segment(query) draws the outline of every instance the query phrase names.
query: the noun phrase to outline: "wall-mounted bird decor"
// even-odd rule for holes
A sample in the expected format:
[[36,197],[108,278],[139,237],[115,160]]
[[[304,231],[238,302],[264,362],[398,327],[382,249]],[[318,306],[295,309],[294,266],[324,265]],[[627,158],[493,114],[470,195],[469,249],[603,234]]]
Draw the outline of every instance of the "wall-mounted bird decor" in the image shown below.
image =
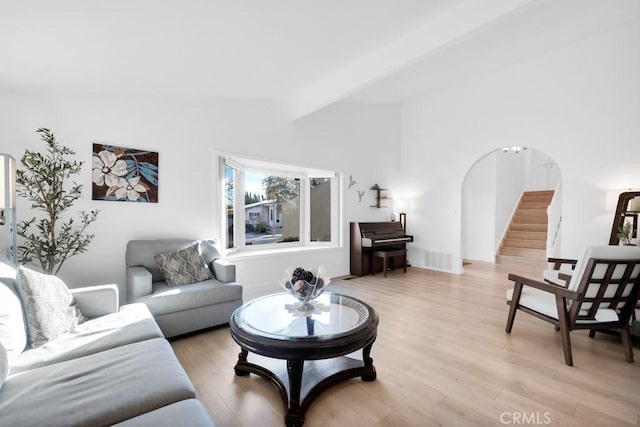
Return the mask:
[[348,187],[349,189],[354,185],[358,183],[353,179],[352,175],[351,174],[349,177],[349,182]]

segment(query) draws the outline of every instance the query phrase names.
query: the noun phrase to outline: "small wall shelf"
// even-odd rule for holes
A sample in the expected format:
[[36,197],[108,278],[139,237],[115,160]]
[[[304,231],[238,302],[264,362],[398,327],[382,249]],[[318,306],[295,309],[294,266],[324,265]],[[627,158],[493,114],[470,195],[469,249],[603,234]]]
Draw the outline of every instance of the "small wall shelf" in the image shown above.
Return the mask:
[[633,220],[633,238],[637,238],[638,220],[639,213],[637,211],[636,203],[633,202],[633,198],[640,197],[640,191],[631,191],[627,192],[624,192],[619,195],[617,207],[612,227],[609,244],[612,245],[617,245],[621,242],[618,237],[618,233],[620,229],[624,224],[626,217],[631,217]]
[[384,200],[389,198],[387,196],[382,194],[381,192],[387,190],[379,187],[378,184],[374,184],[370,189],[376,193],[375,200],[376,198],[376,204],[374,205],[369,206],[371,207],[380,208],[384,208],[388,207],[386,206],[381,205],[381,200]]

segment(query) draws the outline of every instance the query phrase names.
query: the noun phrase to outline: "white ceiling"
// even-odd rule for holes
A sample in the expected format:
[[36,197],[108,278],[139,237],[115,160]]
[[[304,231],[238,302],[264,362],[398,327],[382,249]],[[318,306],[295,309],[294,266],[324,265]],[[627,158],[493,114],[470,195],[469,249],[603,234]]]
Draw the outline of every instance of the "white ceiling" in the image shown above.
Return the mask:
[[[603,9],[610,10],[616,23],[639,17],[637,0],[417,0],[0,0],[0,92],[103,95],[182,99],[268,99],[288,102],[295,119],[339,100],[366,102],[399,102],[447,82],[519,60],[530,53],[543,51],[563,38],[576,38],[589,32]],[[575,27],[574,21],[587,22],[579,32],[558,30]],[[587,14],[588,20],[574,19]]]
[[517,64],[548,52],[640,19],[640,1],[634,0],[593,1],[585,0],[546,0],[533,2],[471,33],[467,34],[445,48],[431,52],[415,63],[345,98],[351,102],[403,102],[420,96],[430,90],[459,81],[476,78],[486,73]]

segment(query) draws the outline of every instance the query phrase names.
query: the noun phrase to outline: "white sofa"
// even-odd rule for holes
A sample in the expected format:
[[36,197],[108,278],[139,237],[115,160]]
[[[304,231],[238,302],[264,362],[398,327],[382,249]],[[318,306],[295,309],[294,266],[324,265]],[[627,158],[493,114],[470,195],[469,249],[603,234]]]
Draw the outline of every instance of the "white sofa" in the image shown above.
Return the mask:
[[213,422],[204,407],[195,398],[195,389],[145,304],[132,304],[118,307],[118,291],[115,285],[96,286],[71,290],[76,304],[88,320],[68,332],[37,348],[25,348],[27,331],[25,316],[15,281],[16,271],[6,263],[0,263],[0,390],[0,426],[87,426],[110,425],[135,426],[212,426]]

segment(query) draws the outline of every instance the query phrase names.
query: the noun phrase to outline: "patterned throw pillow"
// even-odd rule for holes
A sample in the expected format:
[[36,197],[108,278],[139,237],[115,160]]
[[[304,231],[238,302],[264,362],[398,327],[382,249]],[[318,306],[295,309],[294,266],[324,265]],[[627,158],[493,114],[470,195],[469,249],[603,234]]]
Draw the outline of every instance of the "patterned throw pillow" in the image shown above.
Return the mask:
[[27,322],[27,327],[29,335],[29,343],[32,348],[38,347],[70,331],[78,324],[86,320],[73,302],[73,296],[63,281],[55,276],[39,273],[19,265],[17,273],[17,286],[23,301]]
[[154,257],[155,261],[160,267],[168,286],[179,286],[204,281],[213,277],[210,270],[206,266],[202,257],[199,251],[199,245],[197,242],[191,246],[174,252],[159,254]]

